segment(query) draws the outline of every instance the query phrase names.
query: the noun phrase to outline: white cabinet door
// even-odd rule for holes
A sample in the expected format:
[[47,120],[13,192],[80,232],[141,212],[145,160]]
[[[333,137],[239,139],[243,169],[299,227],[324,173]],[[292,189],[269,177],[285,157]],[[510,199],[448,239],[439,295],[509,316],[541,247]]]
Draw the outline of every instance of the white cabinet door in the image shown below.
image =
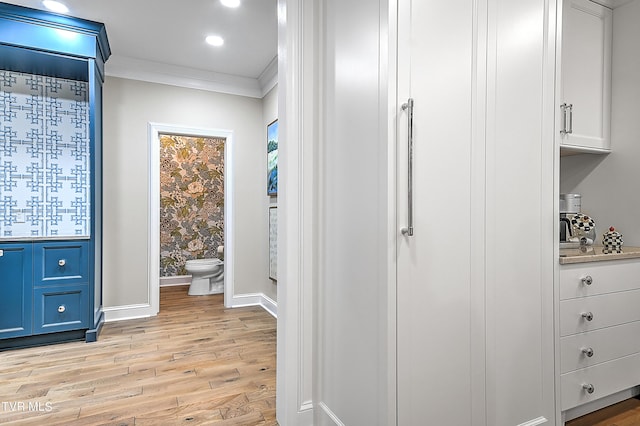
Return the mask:
[[[398,232],[398,425],[470,425],[472,421],[471,404],[471,310],[470,303],[471,281],[470,275],[471,165],[472,131],[471,118],[473,69],[472,0],[431,1],[417,0],[401,0],[399,33],[399,105],[412,96],[414,100],[413,198],[414,236],[403,236]],[[398,162],[398,229],[407,226],[407,167],[407,111],[398,113]]]
[[590,150],[610,150],[611,80],[612,20],[612,10],[587,0],[564,0],[562,16],[561,87],[559,105],[567,105],[568,110],[564,112],[561,106],[560,119],[561,145],[571,148]]
[[555,34],[544,33],[549,27],[548,0],[451,0],[445,1],[399,0],[398,106],[413,98],[413,236],[403,235],[400,230],[408,226],[408,111],[398,108],[397,359],[397,406],[399,426],[427,425],[496,426],[555,424],[553,326],[553,157],[555,64]]

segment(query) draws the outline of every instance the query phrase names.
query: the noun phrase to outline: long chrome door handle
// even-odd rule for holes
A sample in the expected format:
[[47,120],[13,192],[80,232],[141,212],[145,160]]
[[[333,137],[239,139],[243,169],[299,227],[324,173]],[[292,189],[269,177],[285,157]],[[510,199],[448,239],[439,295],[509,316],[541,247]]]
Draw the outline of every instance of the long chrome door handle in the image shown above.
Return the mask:
[[568,129],[566,133],[571,134],[572,134],[573,130],[573,105],[571,104],[568,105],[569,115],[569,122]]
[[409,98],[407,102],[402,105],[402,110],[407,111],[408,119],[408,175],[408,208],[407,227],[403,227],[400,232],[404,235],[409,236],[414,236],[413,219],[413,120],[414,102],[413,98]]
[[563,119],[562,128],[560,132],[563,135],[572,133],[573,109],[573,105],[571,104],[563,103],[560,107],[562,111],[562,117]]

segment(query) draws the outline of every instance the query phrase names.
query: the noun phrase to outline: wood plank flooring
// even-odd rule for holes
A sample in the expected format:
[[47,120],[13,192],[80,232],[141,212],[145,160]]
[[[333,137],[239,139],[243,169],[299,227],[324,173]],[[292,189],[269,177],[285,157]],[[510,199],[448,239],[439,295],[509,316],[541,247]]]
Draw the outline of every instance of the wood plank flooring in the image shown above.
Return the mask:
[[0,352],[0,424],[33,425],[220,425],[277,425],[275,418],[276,346],[276,320],[260,307],[224,309],[222,295],[188,296],[186,286],[161,288],[160,312],[157,317],[105,324],[97,343],[76,342]]
[[640,399],[632,398],[573,420],[566,423],[566,426],[640,426]]

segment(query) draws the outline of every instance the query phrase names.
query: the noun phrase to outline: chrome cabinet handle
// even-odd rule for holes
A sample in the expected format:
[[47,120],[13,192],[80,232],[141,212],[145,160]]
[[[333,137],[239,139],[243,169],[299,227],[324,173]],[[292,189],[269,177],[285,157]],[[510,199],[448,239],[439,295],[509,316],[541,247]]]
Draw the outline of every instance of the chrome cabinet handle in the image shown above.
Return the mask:
[[561,134],[572,134],[572,127],[573,105],[564,103],[560,106],[562,111],[563,123],[562,127]]
[[594,393],[595,389],[593,385],[594,384],[583,384],[582,386],[585,391],[590,394]]
[[582,284],[587,285],[591,285],[593,282],[593,280],[591,276],[586,276],[581,279]]
[[582,313],[581,315],[584,319],[588,321],[592,321],[593,320],[593,316],[592,312],[584,312],[586,313]]
[[66,260],[64,259],[60,259],[58,262],[59,267],[64,267],[66,264]]
[[66,307],[64,305],[60,305],[57,310],[58,310],[59,313],[64,313],[66,311]]
[[401,230],[402,235],[409,236],[414,236],[413,219],[413,122],[414,102],[413,98],[409,98],[407,102],[403,104],[401,108],[408,113],[408,219],[407,227],[403,227]]
[[592,348],[590,347],[586,348],[582,348],[581,351],[584,355],[590,358],[591,357],[594,355],[594,352]]

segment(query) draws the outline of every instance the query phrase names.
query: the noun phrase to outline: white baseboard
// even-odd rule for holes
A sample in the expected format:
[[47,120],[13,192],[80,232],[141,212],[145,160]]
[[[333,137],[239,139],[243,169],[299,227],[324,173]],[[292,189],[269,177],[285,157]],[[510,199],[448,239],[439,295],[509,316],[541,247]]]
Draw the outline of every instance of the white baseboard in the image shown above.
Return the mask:
[[546,423],[549,421],[544,417],[541,417],[534,419],[524,423],[522,423],[519,425],[517,426],[538,426]]
[[[105,322],[110,322],[150,317],[158,314],[154,312],[150,304],[137,304],[135,305],[128,305],[103,308],[105,318]],[[262,293],[253,294],[237,295],[232,298],[232,308],[251,306],[260,306],[277,319],[277,303],[267,296]],[[167,285],[172,286],[185,285],[174,283]]]
[[262,293],[254,293],[250,294],[246,294],[233,296],[231,300],[231,308],[243,307],[252,306],[260,306],[268,312],[274,317],[277,318],[277,303],[267,296]]
[[321,409],[320,413],[324,414],[329,419],[325,419],[324,423],[322,421],[321,424],[327,424],[326,421],[327,420],[331,422],[336,426],[346,426],[341,421],[336,414],[332,412],[329,408],[324,402],[320,402],[318,405]]
[[160,277],[160,287],[179,286],[190,285],[192,277],[191,275],[183,275],[181,276]]
[[105,317],[105,322],[109,322],[127,320],[142,318],[145,318],[157,315],[157,311],[154,311],[150,304],[137,304],[135,305],[127,305],[111,307],[104,307],[103,310]]

